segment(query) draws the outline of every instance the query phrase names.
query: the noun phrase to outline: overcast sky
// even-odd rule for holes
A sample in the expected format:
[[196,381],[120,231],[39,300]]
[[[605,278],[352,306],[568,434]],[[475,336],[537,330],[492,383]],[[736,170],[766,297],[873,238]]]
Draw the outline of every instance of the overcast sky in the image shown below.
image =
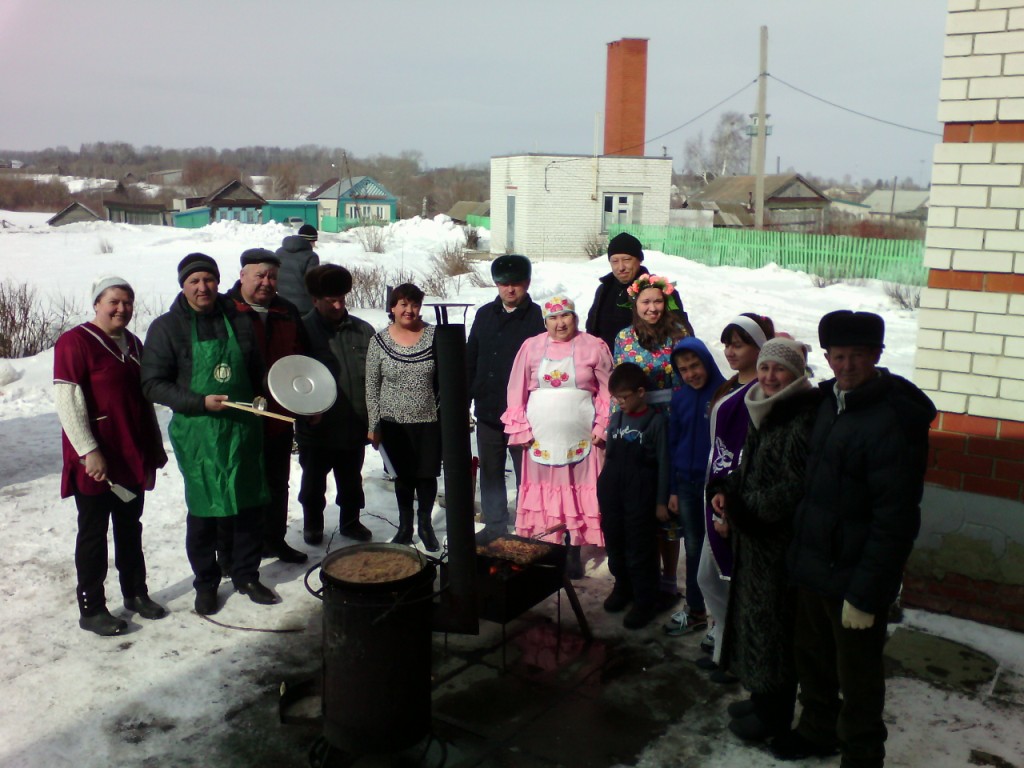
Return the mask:
[[[768,70],[773,76],[824,99],[890,121],[938,133],[937,110],[946,12],[943,0],[485,0],[305,0],[298,2],[203,0],[0,0],[0,150],[33,150],[64,145],[76,151],[83,142],[122,141],[141,146],[234,148],[255,145],[291,147],[307,144],[342,147],[359,156],[419,149],[428,166],[486,162],[490,156],[526,152],[584,153],[593,151],[595,115],[603,112],[606,44],[623,37],[649,37],[646,155],[672,155],[680,167],[685,141],[702,130],[709,135],[721,110],[755,111],[756,84],[691,125],[658,139],[757,78],[759,26],[769,27]],[[926,178],[936,137],[887,126],[827,106],[768,79],[768,106],[773,132],[768,142],[768,166],[827,176]]]

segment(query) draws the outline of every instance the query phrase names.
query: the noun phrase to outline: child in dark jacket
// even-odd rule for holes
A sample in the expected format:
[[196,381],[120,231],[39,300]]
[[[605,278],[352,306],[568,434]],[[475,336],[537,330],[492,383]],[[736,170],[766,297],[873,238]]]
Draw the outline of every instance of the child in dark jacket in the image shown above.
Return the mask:
[[704,482],[710,448],[710,403],[715,392],[725,381],[705,344],[697,338],[687,337],[679,341],[673,349],[671,361],[683,385],[673,393],[669,422],[669,449],[671,472],[669,511],[677,517],[684,542],[686,581],[686,610],[677,612],[663,629],[673,635],[688,633],[707,624],[705,601],[697,582],[698,568],[705,535],[704,510]]
[[658,520],[668,521],[669,469],[666,420],[664,416],[647,405],[646,394],[650,384],[642,368],[632,363],[622,363],[614,369],[609,379],[609,392],[620,407],[612,416],[607,431],[607,446],[604,466],[598,480],[597,491],[609,568],[615,579],[614,588],[603,603],[607,612],[621,612],[632,602],[632,607],[622,620],[625,628],[638,629],[647,625],[656,615],[658,608],[659,557],[657,547]]

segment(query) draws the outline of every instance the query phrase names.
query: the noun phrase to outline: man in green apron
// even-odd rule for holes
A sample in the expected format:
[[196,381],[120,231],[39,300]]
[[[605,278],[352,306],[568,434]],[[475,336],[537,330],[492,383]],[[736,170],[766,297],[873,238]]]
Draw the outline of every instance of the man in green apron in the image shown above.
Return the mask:
[[[169,311],[154,320],[148,332],[142,363],[142,386],[145,397],[174,410],[168,433],[185,485],[187,513],[186,552],[195,576],[195,611],[206,616],[219,610],[217,591],[222,576],[229,575],[236,589],[258,604],[279,603],[279,598],[258,580],[262,547],[262,511],[269,498],[264,476],[262,453],[262,425],[257,416],[225,406],[224,401],[251,402],[264,373],[250,323],[239,321],[233,302],[217,293],[220,277],[216,262],[206,254],[192,253],[178,264],[178,280],[182,290]],[[218,527],[230,526],[231,551],[217,558]]]

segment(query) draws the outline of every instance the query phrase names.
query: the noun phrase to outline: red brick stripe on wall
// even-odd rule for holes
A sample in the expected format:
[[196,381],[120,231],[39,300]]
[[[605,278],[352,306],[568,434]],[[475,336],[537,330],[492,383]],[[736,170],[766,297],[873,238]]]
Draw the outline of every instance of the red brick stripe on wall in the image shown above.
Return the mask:
[[951,270],[943,270],[933,269],[929,271],[928,288],[1000,293],[1024,294],[1024,275]]
[[926,482],[955,490],[1024,502],[1024,423],[1012,421],[945,412],[940,414],[932,425]]
[[943,143],[1015,143],[1024,142],[1024,121],[991,121],[989,122],[961,123],[948,123],[944,125],[943,136]]

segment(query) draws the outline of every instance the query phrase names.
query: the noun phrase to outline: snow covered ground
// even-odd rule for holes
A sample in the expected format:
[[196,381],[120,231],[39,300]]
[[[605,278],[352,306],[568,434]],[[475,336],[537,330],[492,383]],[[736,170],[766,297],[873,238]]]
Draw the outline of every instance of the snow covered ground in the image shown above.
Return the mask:
[[[59,500],[60,430],[51,399],[52,349],[28,359],[0,360],[0,525],[6,541],[0,556],[0,680],[0,766],[150,766],[207,765],[212,742],[230,742],[253,702],[267,703],[279,682],[297,669],[315,670],[317,661],[306,637],[320,622],[319,606],[303,587],[303,568],[265,560],[261,578],[284,598],[282,604],[265,608],[233,594],[215,619],[235,629],[213,625],[192,613],[191,573],[184,553],[184,505],[181,479],[172,458],[146,502],[144,542],[152,596],[173,612],[161,622],[132,619],[128,635],[102,639],[78,629],[73,558],[76,514],[73,500]],[[175,264],[187,253],[200,250],[218,260],[226,290],[237,275],[239,253],[250,247],[276,248],[291,230],[281,225],[216,224],[195,231],[102,222],[47,228],[48,214],[0,213],[14,228],[0,229],[0,279],[33,285],[41,299],[71,299],[89,320],[88,288],[97,276],[117,274],[132,282],[137,294],[135,331],[141,335],[176,296]],[[710,268],[675,257],[650,252],[645,263],[652,272],[670,276],[679,288],[694,326],[726,371],[717,337],[722,327],[739,312],[754,311],[772,316],[777,328],[814,345],[810,363],[823,378],[829,371],[815,342],[819,316],[838,307],[876,311],[887,320],[887,346],[882,362],[901,375],[912,377],[916,329],[915,312],[894,309],[877,282],[814,287],[807,275],[777,269]],[[1019,712],[901,678],[889,688],[888,711],[897,715],[890,739],[890,765],[964,765],[973,747],[1021,764],[1024,758]],[[365,253],[353,235],[324,234],[316,249],[325,262],[423,273],[441,244],[461,240],[461,230],[441,216],[435,220],[408,220],[391,225],[386,254]],[[908,622],[988,653],[1008,671],[1024,675],[1024,636],[967,622],[910,611]],[[606,261],[535,263],[532,296],[566,292],[584,317]],[[392,535],[396,517],[391,487],[383,481],[380,458],[370,450],[364,474],[367,492],[366,522],[380,541]],[[774,765],[770,757],[730,741],[700,760],[705,766]],[[675,765],[680,741],[695,723],[685,720],[643,755],[642,765]],[[449,300],[482,304],[493,299],[494,290],[454,279]],[[294,462],[290,541],[315,557],[322,551],[301,544],[301,511],[295,498],[300,467]],[[107,581],[108,603],[116,615],[122,613],[113,567]],[[384,311],[352,309],[378,328],[386,322]],[[435,509],[435,528],[444,535],[443,509]],[[591,578],[608,579],[604,564],[588,573]],[[286,631],[275,634],[241,631],[238,627]]]

